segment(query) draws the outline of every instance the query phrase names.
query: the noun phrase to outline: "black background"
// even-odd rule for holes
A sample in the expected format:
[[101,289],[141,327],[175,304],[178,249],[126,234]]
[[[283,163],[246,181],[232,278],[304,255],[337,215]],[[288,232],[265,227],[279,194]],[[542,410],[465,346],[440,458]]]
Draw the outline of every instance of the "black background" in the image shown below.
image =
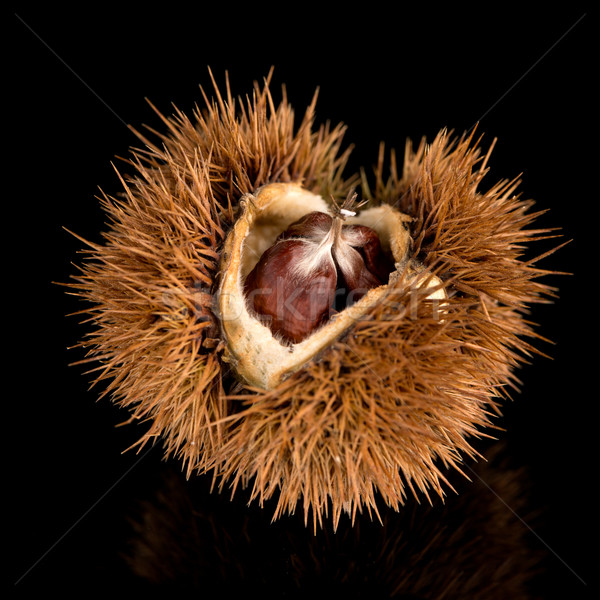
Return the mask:
[[[141,431],[134,425],[116,428],[128,415],[97,396],[82,368],[67,365],[81,356],[71,349],[84,331],[69,314],[81,306],[54,282],[68,281],[81,244],[62,228],[98,241],[105,222],[95,197],[100,187],[111,194],[120,187],[110,163],[138,142],[124,124],[161,126],[144,98],[168,114],[173,103],[188,113],[201,98],[198,85],[210,90],[209,65],[221,84],[228,70],[234,94],[245,94],[275,66],[272,90],[284,83],[299,116],[319,86],[318,119],[348,124],[347,142],[355,144],[350,169],[374,164],[380,140],[402,152],[405,138],[433,137],[442,126],[462,133],[477,122],[488,143],[497,136],[488,184],[523,173],[522,194],[549,210],[540,223],[562,229],[570,244],[542,264],[548,268],[574,273],[547,280],[561,289],[556,303],[533,308],[532,318],[553,343],[541,346],[553,359],[537,358],[520,372],[523,389],[505,409],[502,435],[514,463],[527,467],[532,488],[531,504],[546,511],[531,540],[546,556],[543,597],[583,598],[593,585],[591,535],[596,523],[592,486],[598,470],[594,461],[597,353],[598,344],[594,263],[597,233],[597,101],[591,85],[597,77],[597,62],[591,59],[594,15],[572,3],[545,13],[503,9],[478,15],[462,10],[426,8],[408,13],[372,1],[353,10],[344,5],[328,12],[321,6],[278,4],[272,9],[213,4],[192,10],[172,3],[156,8],[35,9],[18,5],[5,17],[12,33],[4,56],[11,75],[4,94],[10,105],[3,120],[15,137],[3,141],[10,157],[3,176],[11,194],[5,197],[5,320],[16,334],[7,346],[5,402],[16,414],[3,420],[11,438],[4,455],[14,477],[9,489],[17,507],[15,564],[12,585],[15,591],[66,589],[83,581],[92,586],[116,580],[121,574],[117,565],[123,510],[164,464],[159,446],[143,457],[124,450],[137,440]],[[254,506],[246,509],[242,493],[230,506],[226,495],[209,500],[217,511],[245,511],[268,531],[270,519]]]

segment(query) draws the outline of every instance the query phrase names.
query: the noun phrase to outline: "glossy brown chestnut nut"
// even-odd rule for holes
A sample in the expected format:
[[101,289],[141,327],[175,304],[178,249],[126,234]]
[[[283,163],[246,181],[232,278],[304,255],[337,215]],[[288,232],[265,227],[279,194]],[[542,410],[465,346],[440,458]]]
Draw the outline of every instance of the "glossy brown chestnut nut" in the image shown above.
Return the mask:
[[[393,260],[383,253],[379,239],[374,229],[361,225],[344,225],[345,214],[336,209],[333,215],[318,211],[311,212],[291,224],[264,253],[245,280],[244,290],[250,308],[265,325],[284,343],[298,344],[324,324],[337,309],[342,309],[359,300],[371,289],[385,284],[394,267]],[[345,206],[350,206],[356,196],[349,197]]]

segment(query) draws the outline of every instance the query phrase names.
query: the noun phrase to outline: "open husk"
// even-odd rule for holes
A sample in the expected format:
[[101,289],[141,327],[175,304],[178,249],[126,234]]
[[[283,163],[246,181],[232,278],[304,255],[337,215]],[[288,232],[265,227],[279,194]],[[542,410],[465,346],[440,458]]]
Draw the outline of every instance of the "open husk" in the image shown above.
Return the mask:
[[[477,455],[469,439],[484,434],[511,388],[518,387],[513,371],[534,352],[535,329],[525,316],[532,303],[546,300],[552,289],[537,280],[548,273],[523,251],[534,240],[548,237],[548,231],[531,227],[538,216],[516,192],[519,181],[501,181],[483,189],[491,152],[482,153],[474,135],[455,137],[445,131],[414,149],[408,143],[402,168],[385,174],[383,153],[372,182],[366,174],[361,191],[370,204],[358,216],[366,226],[379,227],[381,241],[393,255],[397,267],[386,284],[376,288],[295,348],[284,347],[249,319],[239,285],[251,262],[250,246],[259,255],[272,237],[285,226],[271,209],[278,205],[284,222],[310,207],[327,210],[326,198],[344,198],[361,177],[344,175],[349,150],[341,144],[346,127],[316,126],[314,101],[297,125],[286,97],[277,105],[266,82],[255,87],[251,100],[235,100],[227,86],[191,117],[179,112],[162,118],[166,131],[154,141],[139,133],[145,147],[135,151],[127,166],[132,174],[120,177],[123,194],[101,198],[110,223],[101,243],[87,243],[87,255],[69,288],[88,302],[84,362],[98,363],[94,381],[105,384],[102,392],[130,411],[132,420],[148,423],[139,445],[162,440],[166,455],[180,458],[188,476],[211,472],[221,488],[249,488],[248,499],[263,503],[275,497],[274,518],[301,506],[306,519],[312,514],[316,526],[329,514],[335,526],[343,511],[377,513],[378,500],[398,510],[408,495],[445,494],[446,471]],[[257,234],[256,225],[267,216],[270,225]]]
[[[264,186],[252,194],[246,195],[240,202],[241,213],[225,243],[222,259],[222,281],[218,295],[218,313],[226,346],[223,359],[232,365],[236,372],[247,384],[267,390],[275,388],[285,377],[301,368],[330,346],[381,300],[388,290],[387,284],[373,289],[356,303],[346,308],[305,340],[290,347],[282,343],[271,333],[270,329],[255,318],[248,309],[242,285],[243,280],[265,249],[273,243],[277,235],[293,222],[311,211],[327,212],[329,208],[322,198],[293,183],[284,184],[276,183]],[[384,247],[392,253],[397,269],[390,277],[395,281],[407,269],[407,284],[411,283],[417,272],[410,262],[408,255],[410,244],[409,235],[404,224],[411,219],[388,205],[364,211],[350,219],[352,223],[360,224],[369,223],[377,233]],[[439,288],[429,296],[444,299],[445,293],[438,278],[432,275],[426,284]]]

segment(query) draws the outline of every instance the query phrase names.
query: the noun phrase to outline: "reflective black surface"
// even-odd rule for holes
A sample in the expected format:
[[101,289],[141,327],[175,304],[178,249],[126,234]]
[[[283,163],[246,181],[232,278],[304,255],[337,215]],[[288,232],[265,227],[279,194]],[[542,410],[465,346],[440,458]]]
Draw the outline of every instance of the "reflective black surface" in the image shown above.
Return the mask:
[[[585,598],[595,581],[589,547],[596,518],[593,503],[597,322],[593,285],[597,213],[591,47],[594,16],[571,4],[546,14],[503,11],[479,16],[452,9],[397,15],[373,4],[334,17],[304,6],[296,15],[215,6],[190,12],[182,7],[126,12],[101,8],[73,13],[52,7],[39,10],[16,6],[6,19],[11,29],[5,120],[11,131],[5,195],[5,318],[12,330],[8,350],[6,402],[12,480],[7,488],[16,508],[12,588],[19,594],[35,590],[112,590],[219,591],[224,597],[258,589],[266,597],[309,597],[323,594],[362,597],[437,598],[457,578],[469,579],[469,566],[480,568],[484,579],[504,573],[505,585],[493,586],[487,597]],[[537,357],[519,373],[523,386],[498,420],[499,458],[456,485],[460,493],[430,507],[410,501],[399,515],[381,508],[383,525],[362,517],[354,527],[343,520],[337,533],[306,530],[299,514],[270,523],[270,507],[245,506],[245,495],[210,494],[207,478],[185,482],[175,461],[163,462],[159,444],[146,455],[123,451],[136,441],[145,425],[116,426],[129,417],[88,386],[85,366],[67,366],[83,356],[73,349],[83,330],[69,313],[82,307],[53,282],[67,281],[82,244],[62,228],[99,242],[104,218],[95,198],[99,186],[111,194],[119,185],[110,163],[138,142],[125,124],[161,126],[144,97],[168,114],[171,102],[186,112],[202,101],[198,85],[211,89],[207,65],[221,84],[228,69],[234,93],[246,94],[254,80],[264,77],[274,63],[274,90],[283,82],[299,116],[319,86],[318,118],[348,124],[347,142],[355,145],[350,168],[374,164],[380,140],[402,152],[406,138],[432,137],[443,126],[462,133],[480,120],[479,131],[499,141],[490,161],[489,183],[523,173],[522,194],[550,211],[539,223],[560,228],[572,243],[542,264],[574,274],[548,279],[561,290],[555,304],[534,308],[531,317],[554,343],[539,345],[552,359]],[[525,578],[534,591],[510,596],[509,586]],[[541,253],[557,240],[539,243]],[[513,563],[499,569],[509,555]],[[475,597],[466,593],[446,597]]]

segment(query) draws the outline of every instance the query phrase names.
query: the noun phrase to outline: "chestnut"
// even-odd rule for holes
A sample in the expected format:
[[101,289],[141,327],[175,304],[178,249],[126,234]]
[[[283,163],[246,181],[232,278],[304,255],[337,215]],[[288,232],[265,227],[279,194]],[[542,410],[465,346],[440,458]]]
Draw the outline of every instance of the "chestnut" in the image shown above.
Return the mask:
[[356,214],[352,209],[357,195],[351,192],[341,208],[334,204],[331,214],[319,211],[312,211],[294,222],[278,236],[274,244],[265,251],[244,281],[244,291],[250,308],[261,322],[269,326],[274,335],[284,343],[295,344],[304,340],[327,321],[338,307],[346,307],[362,298],[368,290],[385,284],[394,267],[392,259],[383,252],[377,233],[367,226],[343,224],[346,216]]

